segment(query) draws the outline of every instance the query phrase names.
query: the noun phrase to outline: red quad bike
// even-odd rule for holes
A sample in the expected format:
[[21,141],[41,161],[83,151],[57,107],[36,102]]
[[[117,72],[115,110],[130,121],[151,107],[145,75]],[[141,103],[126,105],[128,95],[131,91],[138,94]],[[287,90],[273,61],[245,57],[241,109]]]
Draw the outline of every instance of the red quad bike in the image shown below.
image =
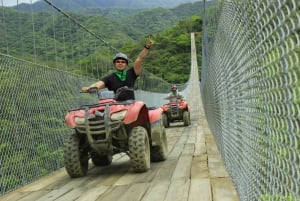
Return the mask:
[[144,172],[149,170],[150,166],[150,161],[164,161],[167,157],[167,141],[166,132],[162,123],[162,108],[147,108],[144,102],[132,100],[123,101],[122,98],[127,93],[134,93],[132,89],[123,86],[115,95],[113,91],[105,91],[92,88],[86,93],[97,93],[99,98],[98,103],[90,105],[83,105],[77,109],[69,110],[65,118],[66,124],[69,128],[73,129],[74,133],[66,138],[64,142],[64,165],[69,176],[73,178],[84,176],[88,173],[89,158],[95,166],[103,166],[110,165],[114,154],[124,152],[130,157],[130,165],[134,172]]
[[164,110],[163,111],[162,119],[164,127],[167,128],[169,127],[171,122],[182,121],[183,121],[185,127],[191,124],[189,108],[187,102],[183,100],[181,96],[174,96],[176,97],[167,98],[165,98],[169,100],[169,103],[163,105],[160,107]]

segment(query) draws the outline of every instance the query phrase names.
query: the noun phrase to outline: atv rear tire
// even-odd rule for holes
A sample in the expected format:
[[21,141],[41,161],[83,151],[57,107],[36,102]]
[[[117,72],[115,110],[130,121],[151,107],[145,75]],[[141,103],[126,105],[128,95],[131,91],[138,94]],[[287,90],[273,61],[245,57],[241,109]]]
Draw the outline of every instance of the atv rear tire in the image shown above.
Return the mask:
[[106,166],[111,164],[112,162],[112,155],[101,155],[95,152],[92,152],[91,155],[91,159],[94,165],[97,166]]
[[163,126],[166,128],[170,127],[169,126],[169,122],[166,114],[164,112],[162,115]]
[[184,126],[186,126],[190,125],[191,121],[190,123],[190,115],[188,111],[184,111],[183,114],[183,118]]
[[150,145],[148,136],[147,132],[145,128],[140,126],[137,126],[132,129],[129,135],[128,143],[129,147],[130,164],[134,172],[147,172],[150,167]]
[[85,140],[81,140],[78,135],[74,134],[67,137],[64,142],[64,155],[63,153],[64,159],[64,165],[69,176],[73,178],[85,176],[87,174],[88,168],[88,159],[89,161],[88,154],[88,150],[84,147],[85,143]]
[[151,161],[155,162],[159,161],[163,161],[167,159],[168,150],[167,145],[167,139],[166,132],[164,127],[162,127],[161,132],[160,138],[160,142],[161,144],[157,146],[152,146],[151,149]]

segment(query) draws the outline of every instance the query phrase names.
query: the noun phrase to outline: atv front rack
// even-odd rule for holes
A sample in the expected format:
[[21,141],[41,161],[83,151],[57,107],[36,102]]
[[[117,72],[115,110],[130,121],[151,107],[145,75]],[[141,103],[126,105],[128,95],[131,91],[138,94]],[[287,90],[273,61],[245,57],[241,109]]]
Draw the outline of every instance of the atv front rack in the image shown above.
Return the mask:
[[84,104],[79,107],[79,108],[70,109],[67,111],[71,112],[69,111],[85,110],[87,108],[99,107],[109,105],[109,106],[112,105],[121,105],[119,104],[125,105],[129,105],[133,103],[134,101],[135,100],[130,100],[128,101],[119,101],[115,102],[103,103],[99,104],[101,103],[93,104]]

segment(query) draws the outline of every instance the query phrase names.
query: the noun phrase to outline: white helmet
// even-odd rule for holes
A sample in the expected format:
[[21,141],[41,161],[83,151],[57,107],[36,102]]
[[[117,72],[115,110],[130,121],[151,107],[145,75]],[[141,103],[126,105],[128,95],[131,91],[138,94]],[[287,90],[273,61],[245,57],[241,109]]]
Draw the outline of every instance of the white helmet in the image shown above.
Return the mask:
[[116,54],[113,59],[113,63],[115,63],[116,60],[119,59],[125,60],[128,65],[128,58],[126,54],[120,52]]

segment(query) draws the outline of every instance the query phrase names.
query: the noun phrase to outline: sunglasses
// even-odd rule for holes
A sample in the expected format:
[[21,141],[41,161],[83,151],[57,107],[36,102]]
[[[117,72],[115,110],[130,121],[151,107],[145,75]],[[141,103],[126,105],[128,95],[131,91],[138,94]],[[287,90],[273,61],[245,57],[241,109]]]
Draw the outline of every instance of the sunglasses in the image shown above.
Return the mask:
[[125,64],[127,62],[123,60],[116,60],[115,63],[121,63]]

